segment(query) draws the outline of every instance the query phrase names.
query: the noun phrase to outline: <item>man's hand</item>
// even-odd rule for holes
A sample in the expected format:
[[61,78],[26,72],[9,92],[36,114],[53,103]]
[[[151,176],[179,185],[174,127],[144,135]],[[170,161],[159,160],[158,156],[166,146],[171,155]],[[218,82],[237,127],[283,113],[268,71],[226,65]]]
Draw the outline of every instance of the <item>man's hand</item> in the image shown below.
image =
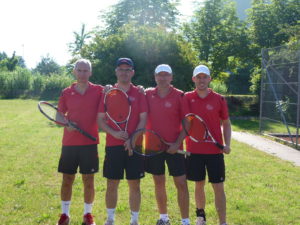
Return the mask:
[[225,154],[230,154],[231,150],[230,146],[225,145],[223,151]]
[[116,138],[117,139],[118,139],[126,141],[128,138],[129,137],[127,132],[125,131],[114,131],[112,134],[112,136]]
[[176,154],[177,152],[178,149],[179,151],[180,144],[176,143],[166,143],[170,146],[169,147],[166,152],[170,154]]
[[125,150],[129,151],[128,152],[128,155],[131,156],[133,155],[133,151],[130,144],[130,139],[126,140],[124,144]]

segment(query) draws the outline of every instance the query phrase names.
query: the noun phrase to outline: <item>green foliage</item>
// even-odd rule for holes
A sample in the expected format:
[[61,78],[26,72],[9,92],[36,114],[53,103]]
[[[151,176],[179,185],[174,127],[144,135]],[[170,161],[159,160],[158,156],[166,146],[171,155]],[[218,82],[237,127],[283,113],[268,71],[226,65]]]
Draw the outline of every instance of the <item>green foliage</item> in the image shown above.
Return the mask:
[[173,82],[176,87],[185,90],[190,90],[192,86],[191,75],[196,62],[196,57],[189,43],[185,41],[178,35],[171,33],[159,28],[152,28],[147,26],[133,27],[129,25],[122,28],[119,33],[104,38],[100,35],[97,35],[95,39],[82,51],[82,55],[92,60],[93,66],[93,72],[92,81],[102,84],[112,84],[116,82],[115,71],[115,63],[118,57],[128,57],[132,58],[135,64],[135,75],[133,78],[133,82],[137,84],[143,85],[146,87],[151,86],[155,86],[155,82],[153,76],[155,67],[159,64],[165,63],[170,65],[174,72],[174,80]]
[[3,85],[1,89],[0,95],[4,98],[14,98],[18,97],[23,94],[30,89],[30,71],[26,69],[19,68],[15,71],[11,72],[6,71],[0,72],[0,84]]
[[91,37],[92,32],[86,32],[85,28],[85,24],[82,24],[81,29],[79,33],[77,32],[73,32],[75,39],[73,43],[69,43],[69,51],[71,52],[73,56],[80,55],[80,52],[86,41],[92,37],[92,35]]
[[48,54],[46,57],[42,57],[40,62],[38,63],[36,67],[33,71],[33,72],[38,73],[43,75],[47,75],[50,76],[52,74],[58,74],[62,73],[62,68],[55,62],[53,58],[51,58]]
[[254,67],[253,73],[251,75],[251,84],[250,89],[251,93],[258,95],[260,95],[261,79],[261,75],[262,71],[261,68],[256,67],[255,69]]
[[102,17],[106,25],[104,32],[106,36],[117,33],[119,29],[128,24],[133,24],[133,26],[146,26],[153,27],[170,28],[174,28],[176,24],[176,17],[179,13],[176,7],[179,1],[177,0],[122,0],[110,8]]
[[227,94],[228,89],[225,83],[222,82],[218,80],[213,80],[210,84],[209,86],[216,92],[223,95]]

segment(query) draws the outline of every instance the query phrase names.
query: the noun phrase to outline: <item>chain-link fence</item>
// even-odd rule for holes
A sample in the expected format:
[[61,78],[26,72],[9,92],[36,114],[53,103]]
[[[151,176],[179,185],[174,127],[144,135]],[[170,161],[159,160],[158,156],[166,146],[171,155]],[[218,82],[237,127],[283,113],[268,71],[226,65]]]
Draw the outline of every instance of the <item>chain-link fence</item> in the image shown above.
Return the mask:
[[300,100],[300,49],[298,44],[293,46],[282,46],[274,48],[262,50],[262,67],[263,69],[261,85],[260,118],[260,132],[277,137],[289,142],[298,148],[300,146],[299,135]]

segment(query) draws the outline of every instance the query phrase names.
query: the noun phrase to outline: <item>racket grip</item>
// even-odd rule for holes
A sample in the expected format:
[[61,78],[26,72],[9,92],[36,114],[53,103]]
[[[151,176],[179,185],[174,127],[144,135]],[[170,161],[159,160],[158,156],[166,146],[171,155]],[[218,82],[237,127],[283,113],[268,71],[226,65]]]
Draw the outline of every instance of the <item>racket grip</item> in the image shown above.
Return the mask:
[[181,150],[177,150],[177,153],[182,154],[188,156],[190,156],[191,153],[186,151]]
[[222,150],[224,149],[224,146],[218,143],[215,143],[218,148]]
[[94,141],[98,140],[96,138],[92,136],[88,133],[81,129],[75,124],[69,121],[69,125],[74,128],[79,132],[85,136],[89,138]]

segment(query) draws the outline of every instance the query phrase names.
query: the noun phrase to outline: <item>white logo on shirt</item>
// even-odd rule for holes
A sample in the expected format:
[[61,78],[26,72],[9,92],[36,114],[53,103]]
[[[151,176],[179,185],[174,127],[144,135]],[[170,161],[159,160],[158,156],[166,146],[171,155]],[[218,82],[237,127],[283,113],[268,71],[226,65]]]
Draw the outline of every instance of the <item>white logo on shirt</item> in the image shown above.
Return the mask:
[[130,102],[131,102],[135,101],[135,97],[131,96],[129,96],[129,98]]
[[165,107],[168,108],[169,108],[173,105],[171,103],[167,101],[166,103],[165,101]]
[[73,92],[71,92],[71,95],[75,95],[75,93]]
[[212,105],[208,104],[206,106],[207,111],[208,110],[213,110],[214,108]]
[[195,99],[192,99],[191,102],[194,103],[195,101]]

